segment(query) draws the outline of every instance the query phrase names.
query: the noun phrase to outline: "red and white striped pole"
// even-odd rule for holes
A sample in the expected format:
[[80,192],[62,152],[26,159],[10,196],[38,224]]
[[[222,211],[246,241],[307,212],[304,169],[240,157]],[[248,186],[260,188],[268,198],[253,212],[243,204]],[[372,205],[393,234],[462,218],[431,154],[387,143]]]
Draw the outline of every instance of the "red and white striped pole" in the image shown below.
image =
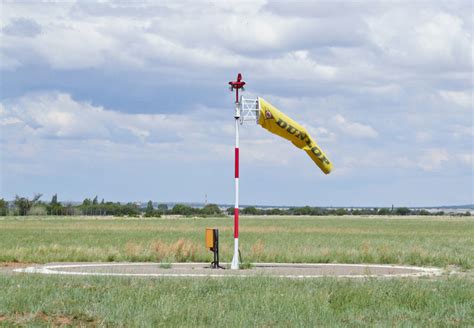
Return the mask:
[[231,269],[239,269],[239,123],[240,117],[239,94],[239,89],[243,88],[245,84],[240,73],[239,73],[236,81],[229,82],[232,92],[234,89],[236,93],[235,106],[235,116],[234,114],[235,122],[235,194],[234,217],[234,253],[231,265]]
[[[234,217],[234,253],[231,266],[231,269],[239,269],[239,122],[240,116],[235,117],[235,194]],[[235,106],[238,107],[238,102]],[[238,113],[236,108],[236,115]]]

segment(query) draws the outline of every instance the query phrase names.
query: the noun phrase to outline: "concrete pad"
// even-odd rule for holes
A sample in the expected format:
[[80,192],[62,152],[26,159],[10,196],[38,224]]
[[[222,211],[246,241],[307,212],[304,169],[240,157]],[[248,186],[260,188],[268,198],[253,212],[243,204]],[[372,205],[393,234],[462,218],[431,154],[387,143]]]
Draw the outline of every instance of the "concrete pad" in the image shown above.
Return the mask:
[[[21,273],[30,273],[58,275],[105,276],[148,277],[250,277],[261,276],[268,277],[301,278],[335,277],[354,278],[382,277],[386,278],[395,277],[406,277],[437,276],[442,274],[442,270],[438,268],[432,268],[392,265],[360,264],[342,264],[270,263],[256,263],[252,268],[240,270],[220,269],[211,269],[209,263],[173,263],[169,264],[153,263],[53,263],[49,264],[14,269],[13,272]],[[223,263],[222,266],[229,267],[229,263]]]

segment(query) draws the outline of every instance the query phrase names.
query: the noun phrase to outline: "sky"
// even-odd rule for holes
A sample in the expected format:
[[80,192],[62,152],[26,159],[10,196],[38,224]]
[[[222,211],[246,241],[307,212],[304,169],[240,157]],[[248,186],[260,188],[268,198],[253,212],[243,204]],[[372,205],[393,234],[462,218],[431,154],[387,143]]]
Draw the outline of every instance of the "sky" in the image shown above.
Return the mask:
[[473,203],[473,10],[471,1],[259,1],[250,1],[22,2],[1,1],[0,47],[0,198],[10,199],[42,192],[45,201],[57,192],[60,201],[78,201],[96,196],[114,201],[204,202],[232,204],[234,197],[234,104],[227,84],[240,71],[248,85],[244,94],[248,98],[262,97],[305,127],[333,162],[333,172],[325,176],[304,152],[250,121],[241,126],[240,203],[247,204],[300,206],[429,206]]

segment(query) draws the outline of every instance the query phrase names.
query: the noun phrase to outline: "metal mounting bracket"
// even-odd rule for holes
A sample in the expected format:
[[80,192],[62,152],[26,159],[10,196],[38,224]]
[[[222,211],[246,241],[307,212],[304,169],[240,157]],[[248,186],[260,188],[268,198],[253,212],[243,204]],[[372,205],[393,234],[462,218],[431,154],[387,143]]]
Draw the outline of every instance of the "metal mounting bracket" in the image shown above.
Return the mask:
[[240,117],[240,124],[244,124],[242,123],[249,121],[253,121],[258,124],[259,115],[260,111],[259,112],[258,99],[248,99],[241,96],[240,101],[238,107],[239,107]]

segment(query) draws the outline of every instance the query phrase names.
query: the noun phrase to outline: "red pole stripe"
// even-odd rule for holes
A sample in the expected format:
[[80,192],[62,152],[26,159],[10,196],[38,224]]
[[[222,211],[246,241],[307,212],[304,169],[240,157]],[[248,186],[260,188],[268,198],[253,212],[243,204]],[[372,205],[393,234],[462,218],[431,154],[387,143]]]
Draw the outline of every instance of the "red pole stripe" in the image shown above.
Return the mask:
[[235,178],[239,178],[239,148],[235,148]]
[[238,208],[234,208],[234,238],[238,238],[239,236],[239,223],[238,225],[239,217],[239,210]]

